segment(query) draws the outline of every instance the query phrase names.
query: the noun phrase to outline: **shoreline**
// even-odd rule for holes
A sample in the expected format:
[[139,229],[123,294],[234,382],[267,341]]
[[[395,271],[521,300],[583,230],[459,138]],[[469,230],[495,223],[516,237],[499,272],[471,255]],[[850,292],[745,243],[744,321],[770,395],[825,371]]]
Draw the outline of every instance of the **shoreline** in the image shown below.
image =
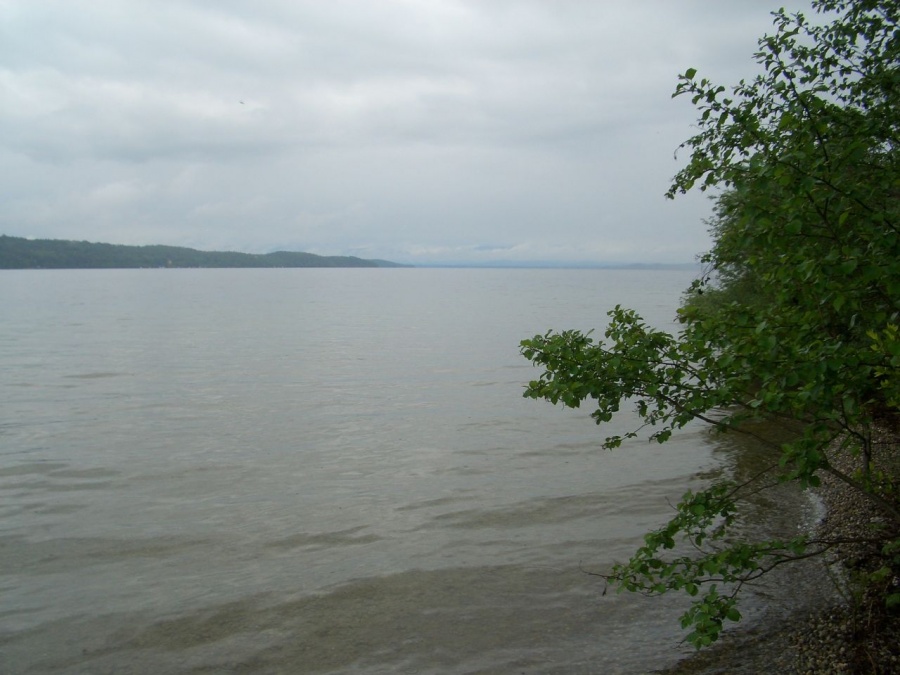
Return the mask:
[[[900,616],[884,611],[882,598],[864,594],[852,583],[853,570],[872,570],[880,555],[873,546],[841,545],[823,556],[785,566],[810,600],[807,606],[787,608],[787,616],[777,616],[777,609],[769,612],[751,625],[739,625],[724,633],[719,642],[709,648],[686,657],[671,667],[658,671],[658,675],[738,675],[777,671],[782,675],[874,673],[885,674],[900,672]],[[859,493],[826,473],[816,494],[825,506],[824,518],[816,525],[816,532],[823,536],[853,536],[882,521],[875,507]],[[896,463],[900,440],[895,434],[882,437],[882,463]],[[844,471],[853,471],[850,457],[841,457],[833,463]]]

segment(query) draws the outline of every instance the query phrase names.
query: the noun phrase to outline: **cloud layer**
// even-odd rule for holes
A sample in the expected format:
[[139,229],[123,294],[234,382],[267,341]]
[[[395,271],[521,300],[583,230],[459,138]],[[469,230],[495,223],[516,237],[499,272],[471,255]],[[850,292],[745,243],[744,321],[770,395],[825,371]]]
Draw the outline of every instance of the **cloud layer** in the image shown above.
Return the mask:
[[260,0],[256,2],[183,0],[0,0],[0,169],[4,178],[0,231],[10,235],[140,244],[155,243],[259,252],[282,249],[383,258],[415,263],[502,260],[687,262],[706,247],[707,200],[695,195],[669,203],[662,196],[679,165],[672,152],[690,133],[694,113],[687,101],[670,99],[678,74],[691,66],[726,85],[755,73],[751,52],[771,23],[768,2],[721,3],[651,0],[630,3],[534,0]]

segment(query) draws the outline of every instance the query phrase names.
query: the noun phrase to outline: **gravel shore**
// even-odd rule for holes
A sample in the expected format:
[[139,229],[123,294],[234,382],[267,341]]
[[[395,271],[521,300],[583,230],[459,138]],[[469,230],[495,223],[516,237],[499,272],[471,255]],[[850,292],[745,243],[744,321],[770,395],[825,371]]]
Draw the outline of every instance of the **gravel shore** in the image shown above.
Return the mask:
[[[797,673],[900,673],[900,615],[886,611],[882,592],[867,592],[854,583],[854,575],[873,572],[885,564],[878,546],[872,545],[850,544],[840,546],[835,552],[833,568],[835,577],[842,579],[844,603],[812,618],[807,626],[792,637],[797,649]],[[819,491],[826,506],[826,518],[819,529],[824,537],[840,538],[860,537],[878,528],[888,527],[888,522],[871,501],[836,478],[827,474]],[[896,436],[885,432],[876,440],[874,460],[876,467],[896,476],[899,446]],[[831,460],[838,468],[849,474],[855,469],[847,457]],[[885,592],[888,585],[898,586],[900,578],[885,579]]]
[[[882,597],[864,592],[852,581],[859,572],[871,572],[881,566],[882,560],[876,546],[841,545],[825,560],[808,561],[798,565],[796,583],[802,584],[811,601],[807,607],[793,609],[786,617],[774,614],[752,627],[740,627],[725,634],[718,644],[682,661],[674,667],[663,671],[664,675],[736,675],[777,672],[781,675],[879,674],[900,673],[900,617],[897,612],[886,612]],[[839,480],[828,475],[817,492],[825,507],[825,517],[818,526],[818,535],[831,538],[858,537],[876,527],[883,527],[885,522],[871,502]],[[900,446],[896,435],[883,434],[877,447],[876,463],[899,475],[891,464],[899,461]],[[892,578],[884,582],[900,587],[900,578]],[[839,468],[848,472],[853,470],[849,461]]]

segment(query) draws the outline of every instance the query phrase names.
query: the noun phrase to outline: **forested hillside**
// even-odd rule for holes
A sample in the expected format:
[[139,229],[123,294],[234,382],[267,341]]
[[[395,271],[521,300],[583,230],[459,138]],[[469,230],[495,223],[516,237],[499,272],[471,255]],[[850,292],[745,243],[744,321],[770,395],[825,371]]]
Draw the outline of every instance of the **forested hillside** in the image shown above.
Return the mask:
[[266,254],[251,254],[235,252],[201,251],[188,248],[156,245],[131,246],[64,240],[36,240],[0,235],[0,269],[80,269],[103,268],[254,268],[289,267],[402,267],[398,264],[379,260],[370,260],[346,256],[321,256],[309,253],[280,251]]

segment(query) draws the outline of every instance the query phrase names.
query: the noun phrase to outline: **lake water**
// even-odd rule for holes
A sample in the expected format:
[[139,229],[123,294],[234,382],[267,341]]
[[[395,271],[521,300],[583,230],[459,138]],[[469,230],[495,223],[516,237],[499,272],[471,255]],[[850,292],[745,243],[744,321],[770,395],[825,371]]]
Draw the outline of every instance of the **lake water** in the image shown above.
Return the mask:
[[[637,440],[612,453],[598,447],[608,432],[595,426],[588,414],[522,398],[523,386],[539,373],[518,354],[518,341],[551,328],[603,328],[606,311],[618,303],[635,308],[656,326],[671,328],[678,297],[694,276],[688,271],[572,270],[306,269],[294,270],[0,271],[0,673],[641,673],[673,663],[687,653],[677,621],[682,601],[603,593],[602,579],[588,575],[628,556],[646,531],[671,516],[670,502],[715,473],[733,470],[739,448],[691,428],[663,447]],[[627,413],[614,426],[623,430],[632,422]]]

